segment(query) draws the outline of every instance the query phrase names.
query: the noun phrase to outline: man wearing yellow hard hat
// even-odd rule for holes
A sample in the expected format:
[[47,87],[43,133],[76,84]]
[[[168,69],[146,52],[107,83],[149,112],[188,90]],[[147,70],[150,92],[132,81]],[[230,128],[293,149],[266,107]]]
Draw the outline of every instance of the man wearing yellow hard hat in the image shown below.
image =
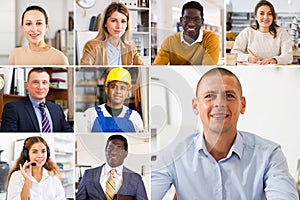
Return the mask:
[[87,117],[87,125],[88,131],[95,132],[137,132],[143,129],[143,122],[138,112],[127,107],[124,104],[125,99],[128,97],[128,93],[132,86],[131,81],[131,76],[129,72],[125,69],[121,67],[111,69],[106,79],[105,83],[106,87],[105,90],[107,97],[107,102],[98,106],[92,108],[86,109],[85,113]]

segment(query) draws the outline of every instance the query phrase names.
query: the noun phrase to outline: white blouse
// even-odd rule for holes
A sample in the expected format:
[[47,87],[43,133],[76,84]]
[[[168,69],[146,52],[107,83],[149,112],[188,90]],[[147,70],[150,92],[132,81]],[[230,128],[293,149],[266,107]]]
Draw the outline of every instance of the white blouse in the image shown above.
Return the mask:
[[[65,195],[63,187],[59,179],[55,176],[48,172],[49,171],[43,168],[43,172],[42,178],[40,182],[37,182],[34,177],[32,177],[31,184],[31,186],[29,198],[31,200],[65,200]],[[13,172],[13,174],[12,174],[8,185],[7,200],[21,200],[20,196],[25,180],[25,179],[22,175],[20,170]]]

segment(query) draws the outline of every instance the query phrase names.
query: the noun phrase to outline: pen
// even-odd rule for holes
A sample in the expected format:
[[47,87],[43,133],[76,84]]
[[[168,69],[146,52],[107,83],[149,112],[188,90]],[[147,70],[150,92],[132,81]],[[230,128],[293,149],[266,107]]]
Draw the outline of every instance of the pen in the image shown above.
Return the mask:
[[258,56],[249,48],[247,49],[249,53],[256,57]]

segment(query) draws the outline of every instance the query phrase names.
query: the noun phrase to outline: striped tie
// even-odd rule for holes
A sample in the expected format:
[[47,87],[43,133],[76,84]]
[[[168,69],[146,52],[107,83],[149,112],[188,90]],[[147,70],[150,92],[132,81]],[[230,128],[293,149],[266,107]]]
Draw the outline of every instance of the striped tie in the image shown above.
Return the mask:
[[38,108],[41,110],[42,118],[42,132],[51,132],[50,123],[48,118],[46,114],[45,108],[45,104],[46,103],[42,102],[40,103]]
[[116,193],[116,177],[114,176],[116,171],[117,170],[113,169],[110,172],[110,176],[107,181],[106,184],[106,191],[105,193],[107,200],[113,200],[114,196]]

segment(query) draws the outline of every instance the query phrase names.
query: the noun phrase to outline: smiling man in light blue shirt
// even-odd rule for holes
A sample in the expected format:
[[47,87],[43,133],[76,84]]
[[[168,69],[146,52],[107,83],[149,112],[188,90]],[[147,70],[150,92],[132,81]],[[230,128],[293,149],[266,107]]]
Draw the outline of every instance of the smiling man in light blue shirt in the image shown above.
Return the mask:
[[177,200],[256,200],[269,199],[299,200],[296,188],[295,182],[289,173],[286,159],[279,145],[270,141],[253,134],[237,130],[237,123],[240,114],[244,114],[246,106],[246,100],[242,93],[242,87],[237,77],[231,72],[223,68],[214,68],[202,76],[197,85],[196,97],[192,101],[193,110],[196,115],[200,115],[203,126],[203,133],[196,133],[189,136],[183,141],[173,146],[172,149],[165,150],[162,154],[158,154],[158,160],[152,168],[152,175],[151,179],[152,183],[152,200],[161,200],[170,187],[174,185],[176,190]]

